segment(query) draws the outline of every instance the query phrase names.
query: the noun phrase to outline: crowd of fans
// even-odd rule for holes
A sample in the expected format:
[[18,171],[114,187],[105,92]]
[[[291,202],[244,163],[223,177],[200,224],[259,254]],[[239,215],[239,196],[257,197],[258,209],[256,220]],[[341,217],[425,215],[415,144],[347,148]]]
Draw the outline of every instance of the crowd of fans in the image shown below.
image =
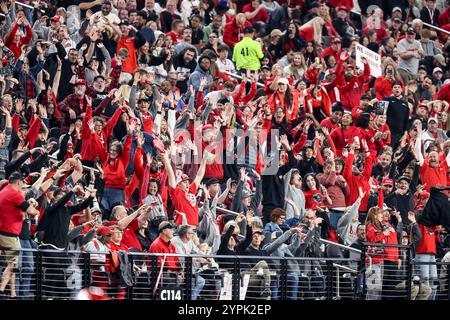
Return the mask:
[[[17,266],[34,270],[33,253],[19,249],[52,249],[43,257],[57,262],[65,248],[90,252],[99,273],[118,268],[116,260],[107,257],[122,251],[161,253],[204,254],[206,258],[196,258],[192,298],[200,297],[207,278],[203,272],[217,268],[230,269],[235,255],[287,257],[324,257],[320,238],[361,249],[363,242],[387,244],[411,244],[416,261],[432,263],[415,269],[429,299],[436,297],[438,272],[435,260],[450,260],[448,234],[450,224],[446,186],[450,186],[450,120],[448,114],[450,99],[450,7],[447,1],[392,0],[388,1],[218,0],[44,0],[16,2],[12,0],[0,2],[0,179],[0,248],[3,258],[0,293],[4,297],[30,297],[30,276],[16,277]],[[279,285],[269,276],[272,265],[262,258],[249,260],[245,267],[251,275],[249,286],[259,286],[261,298],[279,298]],[[369,251],[377,282],[382,281],[383,269],[391,275],[402,255],[396,247]],[[296,299],[300,274],[314,275],[318,268],[295,263],[288,265],[289,298]],[[374,77],[368,61],[362,57],[363,68],[357,67],[357,43],[381,55],[381,76]],[[167,269],[168,277],[183,277],[181,258],[162,258],[157,261]],[[370,291],[367,298],[379,299],[382,290]],[[216,261],[207,255],[230,255]],[[123,299],[123,289],[113,294]]]

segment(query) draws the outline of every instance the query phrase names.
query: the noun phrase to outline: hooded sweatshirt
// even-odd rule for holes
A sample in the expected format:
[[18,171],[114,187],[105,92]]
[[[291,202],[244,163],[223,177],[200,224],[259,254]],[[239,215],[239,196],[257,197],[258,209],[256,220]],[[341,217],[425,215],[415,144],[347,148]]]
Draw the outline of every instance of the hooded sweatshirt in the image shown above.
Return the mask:
[[354,222],[351,220],[354,218],[358,218],[358,213],[361,202],[360,200],[356,200],[352,206],[348,207],[345,211],[344,215],[339,219],[337,226],[337,230],[339,235],[342,240],[344,245],[351,246],[357,239],[357,235],[356,231],[359,224],[359,219]]
[[[198,64],[194,72],[190,76],[187,84],[188,88],[191,84],[196,92],[198,91],[200,86],[200,82],[203,77],[207,77],[207,84],[213,82],[213,78],[209,70],[203,70]],[[204,95],[209,94],[210,90],[208,86],[203,87],[203,93]]]
[[[294,218],[302,220],[305,212],[305,197],[302,190],[290,184],[293,169],[288,172],[284,176],[284,185],[285,199],[290,199],[290,201],[285,201],[284,209],[286,212],[286,220]],[[293,204],[295,205],[298,211],[294,208]],[[293,203],[290,203],[292,201]]]

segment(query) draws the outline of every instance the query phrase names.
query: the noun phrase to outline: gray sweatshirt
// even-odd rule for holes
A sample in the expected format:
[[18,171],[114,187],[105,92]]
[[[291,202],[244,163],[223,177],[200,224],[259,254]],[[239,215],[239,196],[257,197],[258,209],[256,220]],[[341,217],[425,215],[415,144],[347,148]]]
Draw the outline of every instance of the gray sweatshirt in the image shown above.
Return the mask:
[[355,241],[357,240],[357,235],[356,233],[359,223],[358,219],[355,223],[351,220],[354,218],[358,218],[358,214],[361,200],[358,199],[352,206],[346,208],[345,212],[339,220],[337,226],[337,230],[339,235],[342,240],[344,245],[349,246]]
[[[299,189],[292,185],[290,183],[293,168],[292,170],[285,174],[284,179],[285,199],[289,199],[295,204],[296,208],[288,201],[285,201],[284,209],[286,212],[286,219],[296,218],[302,221],[305,211],[305,197],[301,189]],[[298,213],[296,212],[298,208]]]

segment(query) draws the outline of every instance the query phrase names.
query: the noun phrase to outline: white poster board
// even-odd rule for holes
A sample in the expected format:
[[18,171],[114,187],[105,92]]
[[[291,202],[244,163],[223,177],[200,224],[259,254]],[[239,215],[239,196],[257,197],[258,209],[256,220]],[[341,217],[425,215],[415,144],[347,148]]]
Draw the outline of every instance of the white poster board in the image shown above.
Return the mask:
[[382,75],[381,60],[381,56],[375,52],[365,47],[358,43],[356,43],[356,66],[360,68],[360,69],[364,69],[364,65],[362,61],[361,60],[362,57],[365,57],[370,67],[370,74],[374,77],[378,77]]

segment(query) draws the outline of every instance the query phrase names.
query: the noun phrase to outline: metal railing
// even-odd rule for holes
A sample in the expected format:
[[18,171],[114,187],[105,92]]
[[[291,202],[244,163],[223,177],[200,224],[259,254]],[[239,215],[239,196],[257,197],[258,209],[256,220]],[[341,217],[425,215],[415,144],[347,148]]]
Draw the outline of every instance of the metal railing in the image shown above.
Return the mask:
[[[95,254],[90,252],[21,249],[14,270],[16,287],[14,293],[9,286],[3,296],[7,298],[15,294],[23,299],[46,300],[60,299],[65,300],[76,299],[81,289],[91,286],[102,288],[110,299],[123,300],[311,300],[328,300],[345,299],[360,300],[383,299],[429,299],[450,300],[449,286],[450,278],[449,263],[425,261],[410,258],[410,248],[406,246],[395,246],[399,251],[399,264],[387,263],[390,254],[378,252],[373,248],[383,247],[385,251],[389,247],[375,244],[366,244],[360,256],[350,258],[310,257],[241,256],[159,254],[141,253],[124,253],[119,267],[114,271],[111,254]],[[416,280],[416,276],[422,273],[422,268],[426,270],[437,268],[437,278]],[[4,272],[10,257],[3,252],[0,256],[0,275]],[[373,261],[369,264],[369,255]]]

